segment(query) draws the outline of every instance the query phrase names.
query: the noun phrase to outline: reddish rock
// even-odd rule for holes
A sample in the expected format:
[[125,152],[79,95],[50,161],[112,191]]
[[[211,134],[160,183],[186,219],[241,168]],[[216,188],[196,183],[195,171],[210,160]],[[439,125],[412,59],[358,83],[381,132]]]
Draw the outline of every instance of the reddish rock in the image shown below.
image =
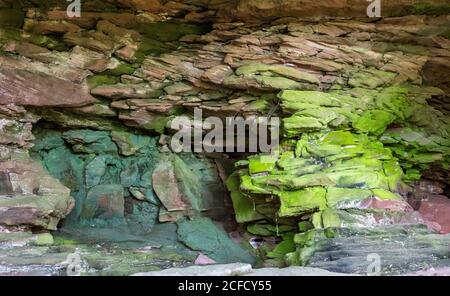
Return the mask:
[[161,94],[161,91],[153,88],[147,84],[137,84],[133,85],[121,84],[117,84],[113,85],[101,85],[91,90],[91,94],[109,98],[115,100],[115,99],[132,98],[137,98],[141,99],[157,97]]
[[85,201],[83,206],[82,217],[86,219],[90,219],[99,218],[103,219],[122,218],[124,214],[124,194],[122,185],[112,184],[107,185],[98,185],[90,189],[88,193]]
[[98,31],[94,32],[82,32],[78,33],[74,32],[69,32],[64,35],[64,40],[67,44],[74,45],[78,45],[96,51],[108,54],[113,51],[115,47],[115,43],[111,38],[104,34]]
[[47,75],[43,73],[33,73],[23,69],[5,69],[0,67],[0,105],[13,104],[25,106],[36,106],[43,107],[56,106],[60,107],[81,106],[96,102],[96,99],[90,95],[86,84],[78,84]]
[[120,49],[115,52],[115,55],[121,59],[122,59],[128,62],[133,62],[136,60],[135,56],[138,49],[138,46],[134,44],[129,44],[131,45],[127,45]]
[[153,185],[154,190],[161,201],[168,211],[178,211],[187,209],[189,207],[185,201],[186,197],[185,197],[179,182],[176,176],[172,163],[167,161],[161,161],[155,169],[152,177]]
[[391,199],[383,200],[377,197],[371,197],[366,199],[361,202],[360,208],[365,209],[380,209],[392,211],[405,212],[410,211],[413,209],[411,207],[406,201],[402,200],[393,200]]
[[203,265],[216,264],[218,263],[214,260],[205,255],[200,253],[198,257],[196,259],[194,263],[196,265]]
[[159,11],[161,8],[161,4],[159,0],[120,0],[119,2],[127,6],[137,10],[152,11]]
[[439,195],[433,195],[428,198],[424,200],[422,200],[418,211],[421,213],[426,222],[433,225],[439,232],[443,234],[450,233],[450,199],[445,196]]
[[[250,21],[256,19],[273,19],[283,17],[308,17],[313,16],[317,17],[321,16],[346,17],[367,17],[367,8],[370,3],[366,1],[354,0],[329,0],[325,1],[307,0],[302,1],[294,0],[241,0],[237,1],[229,1],[227,5],[220,9],[218,15],[226,20],[233,19],[237,19],[245,21]],[[382,4],[382,15],[385,17],[395,15],[410,8],[412,4],[410,0],[397,0],[395,1],[384,1]],[[426,5],[437,6],[448,4],[447,0],[429,0]]]
[[74,201],[70,194],[70,190],[64,186],[57,180],[52,177],[41,165],[30,158],[27,152],[20,150],[13,150],[5,160],[0,159],[0,225],[13,226],[22,225],[28,227],[55,230],[60,220],[68,215],[74,206]]
[[84,69],[88,69],[92,71],[97,73],[102,72],[108,69],[109,63],[109,58],[101,53],[84,48],[85,47],[75,46],[72,50],[70,54],[69,61],[70,66],[79,68]]
[[38,21],[30,19],[26,19],[24,25],[24,29],[32,32],[38,34],[53,34],[58,35],[63,34],[67,32],[77,32],[82,29],[77,25],[63,20],[45,21]]
[[213,67],[204,72],[203,76],[201,78],[205,80],[210,81],[217,84],[221,84],[225,78],[233,74],[233,70],[227,65],[219,65],[214,67]]
[[27,42],[10,41],[4,45],[3,50],[7,52],[17,53],[20,55],[33,59],[39,60],[45,62],[51,61],[50,57],[46,56],[51,52],[47,49]]

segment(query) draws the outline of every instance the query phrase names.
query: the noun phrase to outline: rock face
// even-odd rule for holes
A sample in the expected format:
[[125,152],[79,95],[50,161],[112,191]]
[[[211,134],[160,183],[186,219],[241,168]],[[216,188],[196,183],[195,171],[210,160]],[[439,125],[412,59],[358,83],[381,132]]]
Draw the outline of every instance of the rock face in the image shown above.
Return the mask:
[[0,77],[1,99],[0,104],[5,105],[12,104],[16,104],[24,106],[36,106],[40,107],[53,106],[67,107],[72,106],[81,106],[97,101],[89,94],[87,85],[78,84],[41,73],[33,73],[22,69],[12,70],[4,68],[0,61],[1,68]]
[[[141,0],[115,0],[104,3],[88,0],[85,6],[97,12],[102,9],[115,10],[119,8],[125,8],[132,11],[142,11],[150,13],[150,19],[158,19],[157,13],[162,13],[183,18],[188,21],[201,22],[214,21],[246,21],[271,20],[282,17],[366,17],[367,6],[371,4],[355,0],[338,0],[316,1],[309,0],[303,1],[300,6],[296,0],[228,0],[220,1],[200,0],[187,3],[183,1]],[[383,17],[432,12],[448,13],[448,3],[444,0],[427,0],[413,5],[407,0],[400,0],[382,4]],[[48,6],[58,9],[63,9],[68,5],[63,0],[50,1]],[[63,24],[53,24],[53,30],[58,30]],[[7,5],[15,1],[9,0],[2,0],[3,5]],[[90,24],[89,17],[85,17],[83,24]],[[31,1],[21,1],[26,3]]]
[[425,200],[421,201],[420,206],[418,210],[428,222],[432,224],[432,228],[433,227],[443,234],[450,233],[450,201],[448,197],[442,196],[432,195]]
[[210,220],[206,218],[197,218],[190,221],[180,221],[178,224],[178,234],[181,241],[192,249],[201,251],[209,257],[219,263],[234,262],[245,262],[255,264],[257,259],[247,250],[237,245],[227,237],[226,233],[220,229]]
[[329,271],[317,268],[303,267],[273,268],[266,268],[252,269],[251,264],[237,263],[232,264],[220,264],[205,266],[193,266],[185,268],[171,268],[160,271],[143,272],[134,274],[134,276],[345,276],[348,274],[329,272]]
[[[325,269],[336,272],[367,274],[404,274],[411,270],[417,271],[427,269],[431,263],[438,267],[448,266],[448,247],[450,236],[432,233],[423,226],[393,226],[368,229],[351,230],[347,229],[329,229],[319,232],[315,231],[296,236],[294,240],[302,246],[298,259],[308,261],[308,266]],[[372,264],[376,259],[380,263],[379,269],[375,269]],[[431,257],[437,258],[437,262],[432,263]],[[310,236],[308,240],[304,240],[306,236]]]
[[330,271],[322,270],[317,268],[299,267],[292,267],[280,269],[278,268],[270,268],[252,269],[252,265],[240,263],[234,263],[236,264],[216,265],[212,265],[201,267],[196,266],[184,268],[174,268],[158,271],[134,274],[134,276],[346,276],[347,274],[328,272]]
[[95,219],[93,218],[107,219],[122,218],[124,215],[124,195],[122,186],[118,185],[98,185],[91,188],[88,193],[86,197],[85,206],[82,211],[81,216],[86,219]]
[[168,269],[161,271],[134,274],[134,276],[241,276],[246,274],[252,271],[252,267],[250,264],[240,263],[235,263],[233,264],[213,265],[201,267],[199,266],[194,266],[183,269],[184,268],[176,268]]
[[[445,264],[448,256],[448,238],[417,226],[422,223],[442,233],[448,233],[447,193],[450,182],[449,67],[449,4],[443,0],[432,0],[413,5],[407,0],[383,3],[381,18],[370,20],[365,15],[368,2],[343,0],[323,1],[265,0],[207,1],[84,1],[81,18],[69,18],[66,13],[67,2],[55,0],[42,7],[31,1],[1,0],[0,8],[0,224],[10,228],[55,229],[58,223],[66,227],[108,232],[117,226],[146,241],[159,225],[171,225],[171,233],[183,244],[219,263],[242,261],[256,263],[254,254],[236,243],[213,220],[227,221],[227,210],[232,202],[237,221],[266,265],[310,265],[354,273],[365,273],[366,255],[386,248],[387,274],[414,271],[428,265]],[[168,144],[181,114],[189,120],[185,125],[199,129],[199,123],[191,120],[194,108],[200,109],[204,116],[229,117],[241,116],[247,119],[279,117],[282,123],[281,143],[272,154],[172,153]],[[391,235],[405,246],[405,255],[425,244],[425,249],[409,259],[417,261],[417,266],[408,268],[397,260],[399,255],[397,242],[381,243]],[[419,188],[424,181],[436,184],[423,190]],[[225,181],[232,199],[228,202],[224,186]]]
[[68,215],[74,205],[73,199],[70,195],[70,191],[57,180],[53,178],[43,169],[41,165],[30,158],[26,152],[10,150],[12,151],[6,151],[7,155],[2,157],[0,164],[1,177],[0,182],[0,224],[8,226],[16,226],[25,225],[52,230],[56,230],[59,221]]

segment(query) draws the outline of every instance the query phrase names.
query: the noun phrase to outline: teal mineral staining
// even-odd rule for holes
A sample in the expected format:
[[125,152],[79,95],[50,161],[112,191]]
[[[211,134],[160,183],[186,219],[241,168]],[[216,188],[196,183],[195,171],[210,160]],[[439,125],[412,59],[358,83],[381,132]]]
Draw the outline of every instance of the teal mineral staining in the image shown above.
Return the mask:
[[178,222],[178,234],[181,241],[192,249],[196,250],[200,250],[206,255],[218,263],[235,262],[245,262],[255,264],[257,260],[254,254],[250,251],[232,241],[222,229],[218,228],[209,218],[196,218],[190,221],[185,220]]
[[104,153],[117,153],[117,147],[112,141],[108,132],[97,131],[87,130],[72,130],[62,134],[63,139],[69,144],[72,145],[72,150],[77,153],[95,154]]
[[[146,171],[150,172],[159,156],[155,146],[156,139],[152,138],[118,131],[113,133],[104,131],[85,130],[72,130],[65,132],[50,131],[44,129],[35,131],[36,139],[36,144],[32,151],[32,156],[40,160],[51,175],[58,179],[66,186],[71,189],[72,195],[75,199],[75,207],[66,221],[68,225],[80,223],[84,224],[105,226],[109,221],[114,224],[124,224],[126,216],[124,208],[125,199],[129,195],[128,188],[135,187],[143,188],[144,192],[146,188],[151,189],[151,184],[140,178]],[[148,223],[154,223],[151,219]]]
[[[210,220],[201,216],[204,211],[223,210],[223,201],[216,197],[223,195],[224,189],[214,165],[191,154],[185,153],[179,155],[158,151],[155,137],[117,130],[113,131],[100,131],[85,129],[73,129],[66,131],[59,131],[48,128],[44,125],[34,130],[36,141],[31,153],[34,158],[39,160],[52,176],[59,180],[70,189],[75,201],[74,209],[61,225],[63,231],[74,235],[80,231],[84,240],[116,243],[125,242],[139,246],[150,245],[161,237],[166,237],[164,244],[171,248],[180,247],[181,243],[222,263],[239,262],[255,263],[256,259],[251,250],[234,242],[218,227]],[[187,217],[198,217],[191,221],[180,222],[177,236],[177,226],[163,233],[158,232],[161,227],[172,223],[161,223],[161,214],[167,213],[163,199],[155,194],[152,177],[158,164],[165,162],[171,164],[176,183],[160,184],[168,189],[172,186],[178,186],[179,192],[168,198],[184,198],[187,205],[185,211],[171,212],[176,217],[173,221]],[[246,204],[247,200],[236,201],[236,205],[241,201],[243,212],[241,222],[265,218],[260,214],[255,214],[251,205]],[[50,240],[43,236],[41,244],[49,244]],[[244,216],[249,213],[253,214],[252,218]],[[173,255],[181,250],[171,250]],[[271,233],[276,233],[272,227]],[[191,229],[196,229],[192,234]]]

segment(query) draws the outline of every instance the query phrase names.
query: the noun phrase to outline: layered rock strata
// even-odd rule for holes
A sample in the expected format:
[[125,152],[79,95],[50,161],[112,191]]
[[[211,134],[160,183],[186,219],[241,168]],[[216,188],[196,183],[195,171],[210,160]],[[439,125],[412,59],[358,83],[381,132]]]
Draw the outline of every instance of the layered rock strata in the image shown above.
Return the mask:
[[[227,258],[215,253],[218,244],[228,244],[220,230],[198,216],[207,215],[217,218],[227,202],[223,185],[226,179],[237,221],[243,225],[268,265],[299,264],[321,264],[321,251],[328,252],[338,243],[351,245],[355,236],[363,236],[354,244],[367,246],[364,252],[354,254],[349,246],[350,257],[360,258],[379,249],[379,245],[366,242],[392,234],[405,243],[407,251],[413,251],[422,238],[440,242],[447,238],[407,225],[426,224],[435,231],[446,232],[445,219],[430,219],[421,186],[433,181],[432,195],[446,195],[449,183],[449,157],[450,19],[445,1],[429,1],[425,4],[409,5],[405,0],[387,4],[385,18],[376,19],[358,18],[367,3],[348,6],[349,1],[305,2],[301,8],[292,1],[200,1],[187,4],[175,1],[107,1],[102,5],[84,2],[82,18],[67,18],[65,4],[52,0],[45,7],[36,1],[22,1],[22,8],[4,0],[0,4],[0,160],[0,224],[54,230],[61,219],[68,216],[65,224],[101,227],[120,225],[151,233],[154,223],[179,221],[179,238],[192,249],[202,251],[204,245],[183,228],[184,223],[206,226],[208,236],[222,238],[205,249],[214,260],[225,262],[245,258],[252,261],[245,250],[239,249]],[[224,154],[176,155],[170,151],[171,122],[181,115],[192,117],[194,108],[200,108],[206,116],[255,118],[277,116],[282,118],[282,143],[271,155],[240,156],[234,169],[230,170]],[[431,257],[445,258],[448,254],[444,247],[430,243],[429,252],[419,254],[420,268],[432,261]],[[335,271],[364,272],[359,265]],[[394,273],[403,272],[403,266],[394,262]],[[305,17],[313,10],[322,19]]]

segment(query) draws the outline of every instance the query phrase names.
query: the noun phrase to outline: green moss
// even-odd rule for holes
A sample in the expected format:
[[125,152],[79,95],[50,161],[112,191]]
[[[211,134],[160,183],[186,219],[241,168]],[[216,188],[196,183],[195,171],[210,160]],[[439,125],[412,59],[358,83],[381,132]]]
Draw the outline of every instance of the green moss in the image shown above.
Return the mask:
[[79,244],[79,242],[73,239],[70,239],[63,236],[57,235],[55,236],[54,237],[54,245],[75,245]]
[[326,190],[321,187],[312,187],[297,191],[288,191],[277,193],[280,198],[281,206],[279,210],[279,216],[282,217],[298,216],[300,214],[305,213],[309,213],[324,209],[327,207],[326,202]]
[[402,200],[402,197],[399,195],[390,191],[382,189],[373,189],[372,191],[374,196],[375,196],[382,200]]
[[341,220],[336,210],[328,209],[322,212],[322,223],[324,228],[336,227],[340,227],[341,225]]
[[313,224],[309,221],[302,221],[298,223],[298,228],[300,232],[305,232],[309,230],[314,228]]
[[242,223],[254,221],[263,219],[265,217],[258,213],[255,209],[255,205],[254,201],[250,198],[244,195],[240,192],[235,191],[230,193],[233,204],[233,207],[235,211],[235,215],[237,223]]
[[283,241],[278,244],[271,252],[267,253],[267,256],[270,258],[284,259],[285,255],[289,253],[296,251],[296,247],[292,236],[288,236],[283,239]]
[[265,112],[269,107],[269,102],[265,99],[261,98],[261,99],[256,100],[249,103],[245,108],[246,111],[252,111]]
[[408,14],[417,15],[431,15],[436,16],[448,14],[450,13],[450,5],[434,5],[426,3],[419,3],[412,5],[408,10]]
[[197,25],[181,23],[179,24],[175,23],[163,22],[158,22],[154,23],[150,23],[142,24],[138,29],[138,31],[147,37],[159,41],[164,42],[177,41],[182,37],[186,35],[202,35],[210,31],[211,29],[209,25]]
[[303,83],[298,82],[294,80],[283,77],[271,76],[265,76],[259,75],[261,76],[253,76],[252,78],[262,85],[273,89],[277,89],[281,90],[286,89],[307,89],[308,87]]
[[49,233],[40,233],[42,234],[37,234],[36,240],[35,240],[34,244],[40,246],[48,245],[52,245],[54,244],[54,240],[52,235]]
[[19,9],[0,9],[0,28],[21,28],[23,24],[24,18],[25,15],[23,11]]
[[268,65],[260,63],[254,63],[252,64],[244,65],[236,70],[236,74],[239,75],[250,76],[260,74],[264,74],[265,72],[269,72],[267,76],[271,76],[271,72],[275,74],[301,82],[306,82],[315,84],[319,84],[319,81],[317,77],[309,73],[298,70],[295,68],[286,66],[278,65]]
[[112,85],[120,82],[120,77],[108,75],[96,75],[92,76],[87,77],[87,81],[91,89],[92,89],[99,85],[104,85],[104,84],[108,85]]
[[447,30],[444,32],[439,35],[445,38],[450,39],[450,29],[448,30]]
[[64,51],[68,47],[63,43],[52,37],[30,33],[28,32],[26,33],[21,30],[15,29],[6,29],[0,28],[0,44],[9,41],[7,40],[25,41],[43,47],[53,50],[57,50]]
[[264,172],[269,172],[273,170],[275,166],[278,159],[279,158],[273,155],[262,155],[260,156],[256,156],[249,159],[249,173],[252,174],[256,174]]
[[415,169],[407,169],[405,175],[405,181],[409,182],[416,181],[421,179],[421,172],[419,170]]
[[167,124],[172,118],[171,116],[157,115],[155,115],[153,119],[149,122],[141,126],[140,127],[140,128],[154,131],[160,134],[164,134],[165,129],[167,125]]
[[235,214],[236,221],[239,223],[249,222],[263,219],[265,217],[258,213],[255,209],[255,201],[250,198],[251,197],[246,196],[240,191],[239,186],[239,176],[236,172],[231,174],[227,180],[226,184],[228,189],[231,193],[231,197]]
[[364,113],[357,121],[353,123],[353,127],[359,131],[376,135],[381,135],[391,123],[395,120],[395,116],[389,112],[382,110],[369,110]]
[[125,74],[129,75],[133,74],[136,68],[134,65],[132,65],[125,63],[121,63],[119,66],[113,69],[110,69],[103,72],[102,75],[115,76],[120,76]]
[[330,187],[327,191],[326,199],[329,207],[334,208],[343,208],[350,207],[355,204],[364,200],[372,196],[372,192],[370,190],[349,188],[342,188]]
[[153,56],[157,56],[161,54],[169,52],[174,49],[173,47],[160,41],[143,36],[142,39],[141,43],[139,44],[138,49],[135,55],[136,61],[136,63],[142,63],[146,56],[150,55]]

